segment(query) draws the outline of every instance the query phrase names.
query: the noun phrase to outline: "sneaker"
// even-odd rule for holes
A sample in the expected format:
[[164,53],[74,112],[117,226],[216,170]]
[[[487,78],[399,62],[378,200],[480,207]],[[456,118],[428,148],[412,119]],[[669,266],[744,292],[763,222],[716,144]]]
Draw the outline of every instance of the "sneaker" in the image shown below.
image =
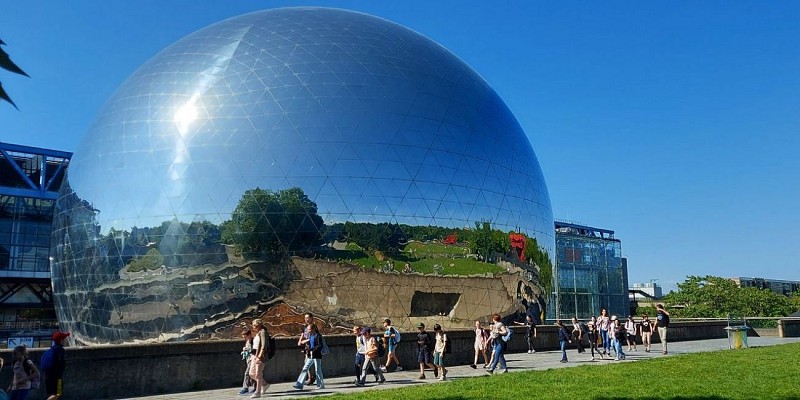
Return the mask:
[[384,384],[386,381],[386,379],[382,379],[377,383],[380,384]]
[[323,385],[321,386],[317,386],[316,389],[319,390],[325,389],[325,386]]
[[446,380],[445,376],[443,376],[437,379],[440,381],[444,381]]
[[298,390],[302,390],[303,389],[303,385],[300,385],[296,383],[297,384],[292,385],[293,388]]
[[615,357],[614,360],[614,361],[618,361],[621,359],[619,357]]
[[505,369],[500,373],[504,373],[503,374],[510,372],[509,371],[507,368]]
[[387,372],[387,368],[385,366],[381,366],[380,368],[381,372],[385,373]]
[[239,391],[239,395],[244,395],[249,393],[249,389],[247,388],[243,388],[243,389]]
[[534,348],[532,351],[531,349],[531,352],[532,354],[537,352],[536,351]]
[[486,370],[488,374],[489,373],[490,375],[493,374],[494,370],[492,369],[488,369]]
[[364,383],[360,381],[356,381],[355,385],[360,387],[365,385]]
[[470,367],[473,369],[477,369],[477,366],[475,364],[471,364]]
[[560,360],[561,363],[566,363],[569,361],[565,360]]
[[418,379],[426,379],[426,376],[423,374],[421,374]]
[[593,355],[591,358],[591,361],[595,361],[595,357]]
[[260,398],[261,396],[261,394],[260,393],[256,393],[250,396],[251,399],[256,398]]
[[403,368],[402,367],[398,365],[399,366],[397,366],[395,371],[398,372],[403,371]]
[[484,364],[483,369],[487,369],[489,368],[489,364]]
[[529,350],[528,349],[527,354],[532,354],[532,352],[533,351]]

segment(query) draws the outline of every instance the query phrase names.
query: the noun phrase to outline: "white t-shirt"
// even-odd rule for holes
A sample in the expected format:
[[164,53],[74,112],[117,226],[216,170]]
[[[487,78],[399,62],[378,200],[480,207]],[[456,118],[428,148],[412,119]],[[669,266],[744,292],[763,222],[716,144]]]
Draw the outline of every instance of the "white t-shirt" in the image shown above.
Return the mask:
[[501,333],[500,334],[501,328],[505,326],[502,322],[498,321],[493,326],[491,333],[491,337],[492,339],[496,339],[500,337]]
[[253,339],[253,351],[257,353],[261,346],[261,342],[260,331],[257,333],[256,333]]
[[448,340],[447,337],[446,333],[437,333],[436,336],[435,352],[444,353],[445,347],[445,341]]

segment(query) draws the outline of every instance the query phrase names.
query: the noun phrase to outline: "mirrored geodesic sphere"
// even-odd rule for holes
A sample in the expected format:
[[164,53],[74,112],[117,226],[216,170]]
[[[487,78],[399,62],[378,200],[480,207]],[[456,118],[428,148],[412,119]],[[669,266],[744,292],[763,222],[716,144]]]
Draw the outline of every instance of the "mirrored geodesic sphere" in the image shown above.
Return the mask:
[[554,224],[546,185],[530,142],[502,100],[473,70],[438,44],[402,26],[368,15],[336,9],[290,8],[252,13],[220,22],[187,36],[153,57],[124,82],[108,101],[74,155],[58,200],[54,228],[53,286],[59,320],[82,343],[204,338],[222,334],[240,319],[262,317],[274,332],[294,333],[301,328],[292,317],[307,311],[317,314],[327,331],[356,324],[374,326],[388,316],[402,329],[422,322],[464,327],[497,311],[507,315],[541,308],[541,296],[549,286]]

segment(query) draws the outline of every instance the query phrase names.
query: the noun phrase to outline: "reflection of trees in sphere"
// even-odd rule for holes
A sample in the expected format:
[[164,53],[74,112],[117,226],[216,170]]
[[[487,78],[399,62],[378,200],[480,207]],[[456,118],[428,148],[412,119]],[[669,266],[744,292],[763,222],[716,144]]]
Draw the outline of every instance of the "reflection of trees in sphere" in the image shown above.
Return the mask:
[[[554,246],[552,213],[546,185],[530,141],[501,99],[473,70],[438,44],[399,25],[361,13],[319,8],[288,8],[252,13],[217,23],[183,38],[142,65],[109,99],[74,155],[57,201],[53,232],[54,256],[52,277],[58,318],[80,343],[97,343],[142,340],[186,340],[222,330],[227,322],[262,314],[279,315],[276,310],[313,311],[338,324],[377,324],[388,315],[400,326],[413,326],[410,314],[423,321],[446,313],[455,321],[469,321],[499,311],[510,313],[518,307],[514,295],[519,280],[537,289],[541,282],[507,274],[499,264],[508,250],[508,232],[519,232],[528,242],[525,255],[534,263],[520,263],[517,269],[547,278]],[[416,289],[447,294],[432,307],[413,308]],[[382,304],[365,303],[349,294],[373,290],[391,293]],[[477,285],[494,294],[490,302],[471,298],[466,288]],[[392,271],[409,262],[414,274],[380,273],[384,260],[391,261]],[[423,277],[446,263],[443,274],[454,272],[462,277]],[[376,268],[349,268],[350,264]]]

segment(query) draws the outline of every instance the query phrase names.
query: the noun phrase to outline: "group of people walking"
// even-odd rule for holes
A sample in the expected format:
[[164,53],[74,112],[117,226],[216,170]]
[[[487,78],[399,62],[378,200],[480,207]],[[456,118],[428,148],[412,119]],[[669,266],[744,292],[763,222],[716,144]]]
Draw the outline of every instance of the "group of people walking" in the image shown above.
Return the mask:
[[[30,359],[27,347],[23,345],[15,346],[12,351],[13,357],[11,365],[13,375],[11,384],[8,388],[8,400],[27,400],[31,392],[38,390],[43,386],[46,400],[59,400],[63,394],[63,374],[66,367],[66,355],[63,345],[66,338],[70,336],[69,332],[56,331],[52,336],[52,346],[43,353],[38,366]],[[0,371],[4,365],[4,360],[0,357]],[[0,394],[5,394],[1,389]]]
[[[556,322],[563,364],[567,362],[567,345],[576,342],[578,353],[584,353],[588,345],[593,361],[596,353],[601,358],[613,355],[615,360],[624,360],[626,356],[623,346],[627,343],[627,351],[636,351],[636,337],[641,337],[646,353],[651,349],[650,338],[657,331],[661,341],[663,354],[667,354],[667,329],[669,325],[669,313],[659,303],[655,322],[651,321],[646,313],[638,322],[630,314],[624,323],[615,316],[609,316],[605,309],[585,323],[572,317],[572,331],[560,319]],[[395,371],[403,371],[396,353],[401,341],[401,333],[392,324],[391,320],[384,319],[383,330],[376,333],[369,327],[354,326],[352,330],[355,341],[354,372],[356,386],[365,386],[368,375],[373,374],[375,383],[382,384],[386,382],[385,374],[392,364],[396,364]],[[251,329],[244,331],[245,344],[242,351],[242,358],[247,364],[240,395],[251,394],[251,398],[259,398],[269,387],[263,376],[265,363],[275,352],[273,341],[261,320],[253,320]],[[485,328],[480,321],[475,321],[474,358],[471,368],[476,369],[480,357],[487,373],[492,374],[499,368],[503,373],[508,372],[505,355],[512,333],[512,329],[504,324],[500,315],[493,314],[491,326]],[[297,342],[304,355],[303,367],[293,387],[299,391],[312,384],[318,389],[325,389],[322,360],[329,351],[326,342],[311,314],[304,314],[304,328]],[[433,334],[427,331],[424,322],[417,325],[416,354],[419,367],[419,379],[426,379],[426,369],[432,369],[434,378],[446,381],[447,375],[444,360],[451,348],[448,336],[439,324],[433,325]],[[525,335],[529,354],[535,353],[534,343],[537,336],[537,328],[533,318],[527,315]],[[386,362],[383,366],[379,360],[386,356]]]
[[[572,330],[569,330],[561,320],[557,320],[559,341],[562,354],[561,363],[568,362],[566,350],[567,345],[575,341],[578,354],[586,352],[584,343],[588,344],[591,354],[591,360],[595,360],[595,352],[602,358],[613,355],[615,360],[624,360],[627,352],[637,351],[637,336],[641,338],[645,353],[651,351],[651,337],[656,332],[660,339],[663,354],[668,354],[667,333],[669,325],[669,314],[660,303],[656,308],[656,320],[652,321],[646,313],[642,314],[642,319],[637,322],[632,315],[628,315],[624,323],[616,316],[609,316],[606,309],[602,309],[599,316],[593,316],[585,323],[580,321],[576,318],[572,318]],[[622,349],[627,344],[626,350]]]

